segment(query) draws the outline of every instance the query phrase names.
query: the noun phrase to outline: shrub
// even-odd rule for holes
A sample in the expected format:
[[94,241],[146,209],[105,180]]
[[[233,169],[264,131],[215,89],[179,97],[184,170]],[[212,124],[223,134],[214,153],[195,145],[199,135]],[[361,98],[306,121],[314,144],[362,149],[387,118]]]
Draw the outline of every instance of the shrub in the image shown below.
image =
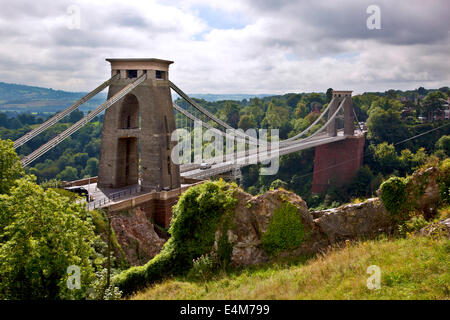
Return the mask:
[[88,289],[87,295],[87,299],[98,300],[118,300],[122,297],[122,292],[112,285],[107,286],[107,269],[103,268],[102,270],[96,273],[96,280],[92,284],[90,290]]
[[301,217],[296,206],[288,202],[285,202],[277,209],[275,211],[268,227],[268,229],[262,236],[262,246],[266,253],[270,255],[275,255],[286,250],[293,250],[299,246],[307,236],[303,225]]
[[207,255],[203,255],[196,259],[193,259],[193,264],[191,269],[188,274],[188,278],[194,279],[197,280],[199,279],[205,282],[211,275],[213,271],[214,267],[213,259],[211,259],[211,257]]
[[430,223],[426,221],[422,215],[418,215],[420,216],[413,217],[409,220],[399,226],[399,231],[401,235],[405,236],[421,229],[429,224]]
[[132,267],[114,278],[114,282],[125,294],[129,294],[146,285],[172,275],[185,274],[190,270],[194,259],[212,251],[215,239],[215,231],[219,229],[225,213],[232,213],[237,200],[233,198],[234,190],[238,187],[234,184],[228,184],[221,180],[217,181],[210,181],[190,188],[180,196],[178,203],[173,208],[173,215],[169,232],[172,236],[164,245],[160,253],[142,267]]
[[389,212],[393,216],[399,216],[405,209],[405,205],[407,200],[406,189],[406,179],[398,177],[391,177],[386,181],[381,184],[381,199],[384,205]]

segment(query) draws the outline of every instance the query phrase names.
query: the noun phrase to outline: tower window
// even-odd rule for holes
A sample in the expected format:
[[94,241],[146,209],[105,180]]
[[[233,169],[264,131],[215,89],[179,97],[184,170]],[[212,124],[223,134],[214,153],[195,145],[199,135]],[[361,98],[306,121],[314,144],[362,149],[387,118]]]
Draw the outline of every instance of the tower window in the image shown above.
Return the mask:
[[165,77],[165,72],[160,70],[156,70],[156,76],[155,74],[156,79],[164,79]]
[[137,78],[137,70],[127,70],[127,78]]

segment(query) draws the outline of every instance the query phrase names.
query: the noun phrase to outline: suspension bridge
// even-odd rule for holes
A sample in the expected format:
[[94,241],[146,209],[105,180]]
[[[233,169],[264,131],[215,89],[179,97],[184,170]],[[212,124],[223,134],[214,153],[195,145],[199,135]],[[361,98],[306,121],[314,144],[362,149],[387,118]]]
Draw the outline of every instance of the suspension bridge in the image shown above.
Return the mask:
[[[187,187],[181,182],[205,179],[230,172],[239,172],[240,168],[257,163],[265,163],[272,158],[311,148],[316,148],[315,170],[313,188],[320,192],[329,182],[331,173],[322,172],[325,167],[344,159],[350,159],[351,163],[333,173],[341,175],[343,180],[351,178],[361,164],[364,135],[362,131],[355,127],[355,115],[350,91],[333,91],[332,99],[312,124],[304,130],[284,140],[279,140],[276,150],[269,144],[263,143],[253,135],[237,130],[197,103],[186,94],[169,79],[169,65],[174,62],[160,59],[107,59],[111,64],[111,78],[77,101],[18,139],[14,143],[15,148],[20,147],[71,113],[104,89],[109,88],[107,101],[96,108],[70,127],[37,149],[22,158],[21,163],[25,168],[105,111],[102,133],[98,176],[84,186],[95,191],[95,201],[88,205],[90,209],[102,206],[108,206],[121,200],[132,199],[150,193],[169,192]],[[245,147],[240,149],[233,146],[232,153],[218,155],[211,159],[202,160],[212,164],[204,169],[198,161],[179,165],[171,161],[171,154],[177,143],[171,139],[173,131],[178,128],[193,129],[197,123],[210,130],[217,136],[234,141],[241,141]],[[172,91],[186,102],[178,105],[172,101]]]

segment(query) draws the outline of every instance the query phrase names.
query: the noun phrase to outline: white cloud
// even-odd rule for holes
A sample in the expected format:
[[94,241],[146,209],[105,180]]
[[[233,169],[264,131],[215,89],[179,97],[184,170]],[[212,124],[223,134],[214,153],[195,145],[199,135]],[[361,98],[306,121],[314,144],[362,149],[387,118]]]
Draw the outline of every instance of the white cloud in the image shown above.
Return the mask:
[[[31,1],[17,0],[13,3],[0,0],[0,5],[5,8],[0,14],[0,81],[22,83],[75,91],[89,91],[109,76],[109,65],[104,59],[108,57],[154,57],[176,61],[171,68],[171,79],[187,92],[198,93],[272,93],[324,91],[329,87],[358,91],[383,91],[390,88],[409,89],[423,85],[428,88],[449,85],[450,64],[448,58],[450,50],[448,13],[450,6],[447,1],[434,1],[434,6],[418,1],[378,1],[381,8],[382,30],[366,30],[365,21],[368,16],[365,11],[370,1],[340,1],[338,5],[333,2],[317,1],[312,2],[259,0],[210,2],[205,0],[171,1],[102,1],[98,0],[62,1]],[[219,29],[208,26],[208,17],[198,15],[198,6],[208,6],[228,14],[248,17],[245,28]],[[81,8],[81,30],[67,29],[67,8],[71,4]]]

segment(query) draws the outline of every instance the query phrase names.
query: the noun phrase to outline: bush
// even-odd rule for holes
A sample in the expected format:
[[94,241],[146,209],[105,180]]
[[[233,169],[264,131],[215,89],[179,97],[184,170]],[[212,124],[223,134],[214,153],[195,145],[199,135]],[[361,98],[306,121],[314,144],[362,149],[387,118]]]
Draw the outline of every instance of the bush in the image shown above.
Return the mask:
[[204,283],[210,277],[213,271],[214,267],[214,263],[210,256],[206,255],[203,255],[198,258],[193,260],[193,265],[191,269],[188,274],[188,278],[196,280],[202,280]]
[[447,156],[450,156],[450,135],[444,135],[436,142],[435,146],[437,150],[440,150],[444,151]]
[[173,208],[173,215],[169,232],[172,236],[164,245],[160,253],[142,267],[132,267],[114,278],[114,283],[127,295],[148,284],[162,279],[167,276],[185,274],[191,269],[194,260],[212,251],[215,239],[215,231],[219,228],[226,233],[225,228],[220,228],[224,222],[224,214],[232,213],[237,200],[233,198],[234,191],[237,186],[233,184],[228,184],[220,180],[218,181],[208,181],[202,184],[190,188],[180,196],[178,203]]
[[420,216],[413,217],[409,220],[399,226],[399,231],[401,235],[405,236],[421,229],[429,224],[430,223],[426,221],[422,215],[418,215]]
[[384,205],[389,212],[392,216],[396,216],[405,210],[405,204],[407,200],[406,189],[406,179],[398,177],[391,177],[386,181],[381,184],[381,199]]
[[303,225],[301,217],[296,206],[286,201],[281,207],[275,210],[267,231],[262,236],[262,246],[266,253],[270,255],[275,255],[286,250],[293,250],[299,246],[307,236]]
[[96,273],[96,280],[92,284],[90,290],[88,289],[87,295],[87,299],[96,300],[118,300],[122,297],[122,292],[112,285],[107,286],[107,269],[104,268],[100,271]]

